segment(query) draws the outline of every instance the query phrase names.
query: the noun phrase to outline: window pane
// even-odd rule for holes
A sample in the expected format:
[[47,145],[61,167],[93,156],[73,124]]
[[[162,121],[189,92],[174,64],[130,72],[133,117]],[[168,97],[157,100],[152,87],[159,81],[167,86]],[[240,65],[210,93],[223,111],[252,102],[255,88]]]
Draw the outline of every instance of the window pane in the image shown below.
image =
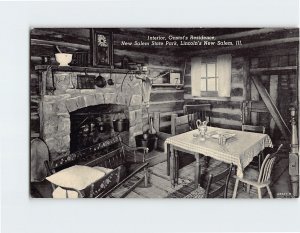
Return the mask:
[[206,81],[208,81],[207,84],[208,84],[207,87],[207,91],[216,91],[215,85],[216,79],[214,78],[210,78]]
[[201,79],[201,91],[206,91],[206,79]]
[[216,73],[215,71],[216,65],[214,64],[207,64],[207,77],[215,77]]
[[201,72],[201,77],[206,77],[206,64],[201,64],[201,70],[200,68]]

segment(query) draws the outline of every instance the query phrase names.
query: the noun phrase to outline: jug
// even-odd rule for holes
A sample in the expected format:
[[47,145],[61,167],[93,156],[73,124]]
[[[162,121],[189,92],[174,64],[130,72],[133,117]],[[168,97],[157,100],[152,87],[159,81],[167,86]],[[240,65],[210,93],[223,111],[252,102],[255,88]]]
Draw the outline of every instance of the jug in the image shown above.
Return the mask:
[[201,122],[201,121],[199,118],[196,122],[196,125],[200,133],[200,137],[201,135],[200,139],[201,141],[205,141],[205,136],[207,129],[207,123],[209,122],[205,121]]

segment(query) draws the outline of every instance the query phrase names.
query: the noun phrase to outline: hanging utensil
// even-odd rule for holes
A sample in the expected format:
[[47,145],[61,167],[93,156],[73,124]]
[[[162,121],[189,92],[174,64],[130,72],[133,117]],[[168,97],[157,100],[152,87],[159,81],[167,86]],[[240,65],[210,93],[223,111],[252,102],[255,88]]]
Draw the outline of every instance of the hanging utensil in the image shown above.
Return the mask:
[[77,75],[77,88],[80,89],[94,89],[95,87],[95,75],[88,75],[87,70],[86,68],[85,71],[85,75]]
[[96,77],[95,82],[96,86],[98,86],[100,88],[104,88],[106,85],[107,84],[105,79],[99,72],[99,76]]
[[110,77],[107,81],[108,85],[114,85],[114,83],[112,79],[112,73],[110,70]]

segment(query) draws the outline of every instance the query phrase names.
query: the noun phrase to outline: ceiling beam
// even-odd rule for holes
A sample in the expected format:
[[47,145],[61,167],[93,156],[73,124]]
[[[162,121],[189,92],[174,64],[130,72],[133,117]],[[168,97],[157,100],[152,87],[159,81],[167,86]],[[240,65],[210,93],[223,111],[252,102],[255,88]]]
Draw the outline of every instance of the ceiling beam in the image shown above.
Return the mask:
[[66,42],[60,41],[52,41],[36,39],[31,39],[31,44],[36,45],[41,45],[61,46],[73,48],[88,50],[90,49],[90,46],[88,45],[78,44]]
[[283,31],[283,28],[262,28],[264,29],[259,29],[247,31],[236,33],[220,35],[215,37],[219,40],[224,39],[226,39],[240,38],[243,37],[254,36],[262,34],[272,33],[280,31]]

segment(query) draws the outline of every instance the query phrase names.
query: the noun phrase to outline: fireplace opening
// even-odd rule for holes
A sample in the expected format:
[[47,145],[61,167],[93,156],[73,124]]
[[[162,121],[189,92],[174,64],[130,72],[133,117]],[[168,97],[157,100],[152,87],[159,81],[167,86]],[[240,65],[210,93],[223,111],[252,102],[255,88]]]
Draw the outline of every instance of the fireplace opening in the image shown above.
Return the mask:
[[100,104],[102,105],[91,106],[76,110],[70,113],[71,126],[70,141],[70,152],[72,153],[76,151],[81,150],[92,145],[106,140],[119,133],[126,142],[126,138],[128,138],[128,127],[118,128],[113,122],[128,122],[128,108],[126,105],[108,104]]

